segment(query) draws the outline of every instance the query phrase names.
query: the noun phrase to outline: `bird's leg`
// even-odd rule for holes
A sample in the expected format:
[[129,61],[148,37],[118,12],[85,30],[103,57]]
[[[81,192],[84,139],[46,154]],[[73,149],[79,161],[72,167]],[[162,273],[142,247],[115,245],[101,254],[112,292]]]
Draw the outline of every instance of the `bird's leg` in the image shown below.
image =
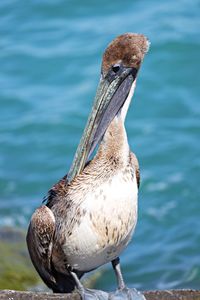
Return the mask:
[[76,284],[77,288],[82,300],[108,300],[108,293],[98,290],[88,289],[84,288],[84,287],[80,281],[76,273],[74,272],[70,269],[68,269],[69,272],[73,278]]
[[117,258],[112,261],[112,265],[116,275],[117,280],[118,288],[121,290],[125,288],[125,284],[123,278],[120,265],[120,261],[119,257]]
[[131,289],[127,288],[124,282],[120,266],[120,261],[119,257],[112,261],[112,265],[116,275],[118,287],[118,290],[115,292],[110,293],[109,298],[110,300],[113,299],[119,299],[126,300],[124,299],[131,300],[145,300],[145,297],[139,292],[135,289]]
[[84,289],[85,291],[84,287],[78,277],[75,272],[71,271],[70,272],[70,273],[74,280],[76,284],[77,288],[80,293],[80,294],[84,293]]

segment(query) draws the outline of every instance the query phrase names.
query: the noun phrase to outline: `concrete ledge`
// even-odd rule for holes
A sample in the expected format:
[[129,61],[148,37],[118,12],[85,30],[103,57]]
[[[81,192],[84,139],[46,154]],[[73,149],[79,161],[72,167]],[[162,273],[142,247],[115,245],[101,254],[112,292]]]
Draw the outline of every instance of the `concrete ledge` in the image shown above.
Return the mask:
[[[80,296],[76,293],[70,294],[58,294],[44,293],[28,292],[9,290],[1,290],[0,293],[0,299],[3,300],[27,300],[25,299],[32,300],[80,300]],[[144,294],[147,300],[200,300],[200,291],[194,290],[167,290],[163,291],[150,291],[144,292]]]

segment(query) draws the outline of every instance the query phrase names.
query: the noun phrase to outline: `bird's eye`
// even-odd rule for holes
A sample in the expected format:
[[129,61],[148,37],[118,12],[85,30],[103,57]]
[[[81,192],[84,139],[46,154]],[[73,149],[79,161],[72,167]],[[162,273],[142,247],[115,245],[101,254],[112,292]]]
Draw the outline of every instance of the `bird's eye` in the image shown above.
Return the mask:
[[112,66],[112,70],[115,74],[116,73],[120,70],[120,64],[116,64]]

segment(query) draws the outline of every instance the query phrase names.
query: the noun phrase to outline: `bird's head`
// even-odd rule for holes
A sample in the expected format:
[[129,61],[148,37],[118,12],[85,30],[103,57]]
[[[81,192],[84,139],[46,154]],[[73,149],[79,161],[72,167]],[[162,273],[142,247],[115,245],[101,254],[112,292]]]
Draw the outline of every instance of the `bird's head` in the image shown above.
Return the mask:
[[104,53],[103,56],[101,71],[101,76],[93,106],[80,143],[75,155],[74,161],[70,170],[69,179],[73,178],[83,170],[86,162],[103,136],[109,125],[115,117],[116,115],[120,115],[124,121],[134,90],[138,71],[144,58],[145,54],[148,50],[149,46],[149,41],[144,35],[131,33],[126,33],[116,38],[109,44]]
[[149,42],[145,36],[140,34],[128,33],[121,35],[114,39],[108,46],[103,55],[102,68],[102,74],[105,78],[109,74],[114,77],[115,74],[119,74],[123,70],[121,69],[130,68],[137,73],[141,65],[143,59],[149,48]]

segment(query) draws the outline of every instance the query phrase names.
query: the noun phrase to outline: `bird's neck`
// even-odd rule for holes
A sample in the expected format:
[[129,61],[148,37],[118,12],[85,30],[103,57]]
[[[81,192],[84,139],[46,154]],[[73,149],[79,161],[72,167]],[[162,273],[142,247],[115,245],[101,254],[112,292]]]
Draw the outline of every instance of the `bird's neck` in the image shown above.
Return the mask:
[[136,84],[136,80],[134,80],[128,96],[123,106],[120,111],[113,120],[109,126],[105,133],[102,141],[99,147],[99,149],[97,153],[97,157],[102,158],[106,158],[108,162],[112,157],[113,158],[117,159],[123,166],[128,164],[127,163],[129,162],[130,154],[130,150],[124,123],[129,106],[135,90]]
[[127,165],[127,164],[129,160],[129,155],[130,153],[128,141],[123,119],[122,120],[121,116],[116,116],[111,123],[105,133],[102,141],[100,145],[97,153],[97,157],[106,159],[107,161],[115,159],[113,160],[117,161],[120,165]]

